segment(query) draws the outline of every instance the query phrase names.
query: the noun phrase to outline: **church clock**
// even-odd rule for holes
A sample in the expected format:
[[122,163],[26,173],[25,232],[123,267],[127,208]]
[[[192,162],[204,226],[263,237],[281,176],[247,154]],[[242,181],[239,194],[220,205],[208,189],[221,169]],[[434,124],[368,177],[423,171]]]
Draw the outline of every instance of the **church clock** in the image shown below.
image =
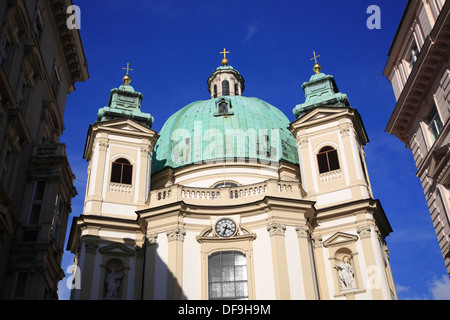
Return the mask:
[[221,237],[230,237],[234,235],[236,233],[237,229],[236,224],[233,220],[226,218],[225,218],[218,221],[215,226],[215,230],[217,234]]

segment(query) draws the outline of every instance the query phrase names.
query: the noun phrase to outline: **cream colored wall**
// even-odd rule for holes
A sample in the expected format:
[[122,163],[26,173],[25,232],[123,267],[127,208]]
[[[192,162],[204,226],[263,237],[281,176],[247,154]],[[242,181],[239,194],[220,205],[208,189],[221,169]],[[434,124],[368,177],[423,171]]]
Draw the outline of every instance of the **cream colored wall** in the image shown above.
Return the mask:
[[271,179],[278,179],[278,166],[272,166],[253,164],[234,163],[204,165],[193,167],[189,167],[185,169],[177,171],[174,178],[175,179],[174,184],[180,184],[184,186],[207,188],[211,188],[216,184],[224,181],[233,181],[240,185],[248,185],[262,182]]
[[[315,121],[314,125],[310,125],[305,122],[306,125],[298,124],[299,128],[295,130],[299,147],[299,154],[302,177],[304,188],[307,193],[306,199],[315,201],[318,208],[371,197],[372,193],[370,185],[370,181],[365,179],[359,153],[363,151],[360,140],[357,136],[355,127],[349,116],[344,111],[341,116],[331,115],[323,117],[318,117],[314,119]],[[317,159],[317,154],[323,146],[330,146],[336,149],[338,154],[340,169],[326,173],[319,174]],[[365,165],[365,159],[363,158],[364,167]]]

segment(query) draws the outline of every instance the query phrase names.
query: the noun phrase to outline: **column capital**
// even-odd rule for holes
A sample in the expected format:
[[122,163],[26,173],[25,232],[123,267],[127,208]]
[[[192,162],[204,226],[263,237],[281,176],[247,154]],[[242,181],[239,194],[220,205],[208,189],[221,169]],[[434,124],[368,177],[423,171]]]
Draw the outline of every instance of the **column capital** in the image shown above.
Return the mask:
[[272,223],[268,225],[267,226],[267,231],[269,231],[270,236],[279,235],[283,236],[285,235],[286,225],[278,223]]
[[168,241],[184,241],[184,238],[186,234],[186,231],[182,228],[177,227],[166,232],[167,238],[168,236]]

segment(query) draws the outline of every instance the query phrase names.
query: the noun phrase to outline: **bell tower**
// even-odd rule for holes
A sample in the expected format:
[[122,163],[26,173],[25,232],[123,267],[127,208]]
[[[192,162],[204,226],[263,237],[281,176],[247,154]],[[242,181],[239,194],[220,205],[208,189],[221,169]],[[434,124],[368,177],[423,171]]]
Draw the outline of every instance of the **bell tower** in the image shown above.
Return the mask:
[[[317,272],[319,296],[323,299],[333,298],[353,299],[363,293],[374,299],[397,299],[389,263],[389,255],[385,239],[392,230],[379,200],[374,200],[365,159],[364,147],[369,140],[361,118],[357,110],[351,107],[347,95],[339,92],[333,76],[322,73],[314,51],[314,74],[302,86],[305,96],[305,102],[296,106],[292,111],[297,118],[289,127],[297,142],[300,169],[301,183],[305,191],[305,200],[313,201],[317,210],[315,217],[310,223],[307,231],[312,243]],[[347,277],[346,270],[351,270],[352,277]]]
[[[111,90],[107,106],[99,109],[96,122],[89,127],[83,156],[88,162],[88,173],[83,214],[74,220],[68,248],[75,254],[78,266],[81,271],[80,282],[80,290],[72,290],[72,299],[135,299],[140,293],[136,291],[141,287],[134,282],[139,281],[140,273],[136,273],[136,269],[125,269],[130,265],[138,265],[143,262],[138,249],[143,247],[144,238],[141,232],[141,227],[137,221],[136,211],[143,209],[149,200],[152,152],[158,136],[152,129],[153,117],[149,114],[141,111],[142,94],[130,86],[131,78],[128,73],[131,70],[127,64],[127,73],[123,78],[124,84]],[[109,280],[113,283],[120,276],[121,287],[110,291],[106,285]]]
[[347,95],[338,91],[334,77],[320,72],[322,67],[317,63],[317,57],[314,51],[314,58],[316,62],[313,68],[315,72],[308,81],[302,84],[302,88],[305,94],[305,102],[296,106],[293,111],[297,119],[291,125],[291,129],[297,141],[299,152],[302,183],[308,195],[308,199],[315,201],[317,206],[324,206],[346,202],[352,199],[363,199],[372,197],[371,187],[366,165],[364,148],[365,144],[369,141],[361,118],[357,110],[350,107]]

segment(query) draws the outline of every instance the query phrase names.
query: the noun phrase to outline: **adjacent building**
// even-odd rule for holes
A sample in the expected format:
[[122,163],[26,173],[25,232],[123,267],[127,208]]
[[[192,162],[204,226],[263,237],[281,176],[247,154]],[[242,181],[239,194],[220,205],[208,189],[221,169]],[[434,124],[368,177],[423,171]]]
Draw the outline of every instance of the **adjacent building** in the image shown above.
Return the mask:
[[428,206],[447,270],[450,276],[450,149],[450,43],[450,1],[438,0],[414,0],[408,2],[388,55],[389,57],[383,74],[388,78],[392,85],[397,103],[386,127],[386,131],[400,139],[412,152],[417,168],[416,174],[422,184]]
[[0,2],[0,281],[0,299],[57,299],[57,284],[65,276],[61,266],[68,216],[71,210],[71,199],[77,194],[73,184],[74,178],[65,150],[65,145],[58,141],[64,129],[63,117],[67,95],[75,90],[74,86],[77,81],[83,81],[88,78],[88,70],[79,32],[76,28],[69,28],[66,23],[73,11],[67,12],[72,2],[68,0],[10,0]]

